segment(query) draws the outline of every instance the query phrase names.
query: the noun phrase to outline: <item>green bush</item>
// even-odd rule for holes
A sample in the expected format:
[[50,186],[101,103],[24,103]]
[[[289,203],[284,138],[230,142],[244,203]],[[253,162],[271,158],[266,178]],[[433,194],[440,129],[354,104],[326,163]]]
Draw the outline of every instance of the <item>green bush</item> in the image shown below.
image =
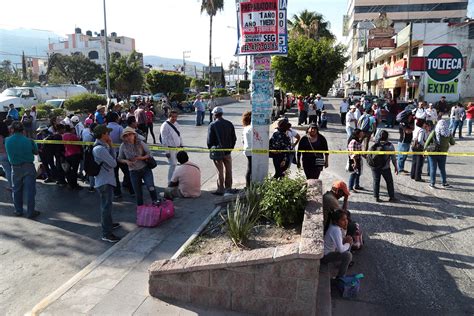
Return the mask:
[[224,97],[228,95],[228,91],[224,88],[216,88],[215,90],[214,88],[213,95],[216,97]]
[[106,105],[107,103],[106,98],[95,94],[83,93],[70,98],[65,101],[65,108],[70,111],[76,111],[78,110],[84,112],[95,112],[97,105]]
[[64,116],[66,112],[65,111],[64,109],[57,108],[53,109],[50,113],[50,117],[57,117]]
[[298,225],[302,223],[304,215],[304,211],[306,206],[306,194],[307,188],[305,179],[302,177],[297,177],[296,179],[292,179],[289,177],[284,177],[281,179],[267,178],[261,186],[260,189],[260,208],[264,216],[274,221],[278,226],[287,227],[290,225]]
[[240,80],[239,83],[239,88],[246,90],[249,89],[250,85],[250,80]]
[[[200,94],[203,100],[204,99],[209,99],[210,98],[210,94],[208,93],[202,93]],[[195,100],[195,97],[194,98]]]
[[43,119],[48,118],[48,112],[46,110],[42,109],[37,109],[37,119]]
[[171,103],[172,101],[176,101],[181,102],[186,100],[186,94],[182,93],[171,93],[170,98]]
[[44,103],[46,104],[40,104],[36,106],[37,110],[44,110],[48,113],[50,113],[55,107],[53,105],[49,104]]

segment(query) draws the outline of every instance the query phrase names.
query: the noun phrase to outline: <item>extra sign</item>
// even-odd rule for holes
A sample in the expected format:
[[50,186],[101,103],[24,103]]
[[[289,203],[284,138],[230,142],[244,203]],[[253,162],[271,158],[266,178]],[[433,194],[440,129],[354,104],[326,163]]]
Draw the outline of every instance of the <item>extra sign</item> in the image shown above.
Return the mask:
[[238,42],[236,55],[258,55],[262,54],[275,55],[286,55],[288,51],[287,24],[287,0],[236,0],[238,25]]
[[460,51],[456,48],[452,46],[440,46],[432,51],[426,58],[425,63],[425,67],[429,77],[438,82],[447,82],[457,78],[464,66],[464,59]]

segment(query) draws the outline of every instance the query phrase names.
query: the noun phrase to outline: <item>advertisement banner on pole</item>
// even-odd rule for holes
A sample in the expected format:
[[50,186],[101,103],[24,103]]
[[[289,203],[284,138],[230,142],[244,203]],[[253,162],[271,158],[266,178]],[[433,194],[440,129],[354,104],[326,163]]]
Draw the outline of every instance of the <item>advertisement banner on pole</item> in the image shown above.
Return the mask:
[[236,51],[236,55],[287,55],[288,49],[287,22],[287,0],[236,0],[237,16],[238,42]]
[[269,69],[270,63],[270,56],[254,57],[254,69],[252,72],[252,86],[251,95],[252,117],[252,124],[255,126],[260,126],[269,125],[271,122],[271,117],[274,94],[274,72]]

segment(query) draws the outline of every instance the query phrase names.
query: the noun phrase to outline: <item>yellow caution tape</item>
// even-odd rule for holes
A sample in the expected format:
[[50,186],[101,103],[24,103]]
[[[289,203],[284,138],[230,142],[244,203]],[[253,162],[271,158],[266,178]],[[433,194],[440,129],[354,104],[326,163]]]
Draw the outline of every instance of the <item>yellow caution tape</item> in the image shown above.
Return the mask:
[[[384,151],[360,151],[338,150],[301,150],[297,152],[304,153],[338,154],[363,155],[371,154],[380,155],[390,155],[394,154],[409,155],[441,155],[463,157],[469,157],[474,156],[474,152],[414,152]],[[168,147],[156,145],[147,145],[150,150],[159,151],[179,151],[184,150],[190,152],[200,152],[207,153],[212,151],[241,152],[246,150],[242,148],[224,149],[210,149],[198,147]],[[54,140],[35,140],[36,143],[41,144],[77,145],[84,146],[93,145],[95,142],[72,141]],[[286,152],[295,152],[295,150],[280,150],[258,149],[248,150],[255,154],[281,153]],[[113,147],[119,147],[121,144],[113,144]]]

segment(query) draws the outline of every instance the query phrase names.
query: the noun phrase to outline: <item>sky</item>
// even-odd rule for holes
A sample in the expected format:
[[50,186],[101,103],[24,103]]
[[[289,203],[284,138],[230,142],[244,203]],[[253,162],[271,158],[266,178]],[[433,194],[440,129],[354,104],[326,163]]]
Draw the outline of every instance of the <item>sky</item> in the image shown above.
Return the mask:
[[[175,58],[182,58],[183,51],[191,51],[189,59],[207,64],[209,51],[209,17],[205,14],[200,14],[200,0],[175,0],[171,1],[157,0],[107,0],[107,25],[108,33],[115,32],[119,35],[135,38],[137,50],[147,55]],[[84,34],[88,29],[97,32],[103,29],[103,0],[82,0],[77,2],[68,0],[17,0],[2,2],[2,17],[0,21],[0,29],[30,28],[51,31],[64,37],[74,32],[75,27],[80,27]],[[238,59],[234,55],[237,40],[235,0],[225,0],[224,10],[215,16],[213,27],[213,55],[216,64],[223,64],[226,69],[230,61]],[[322,13],[331,24],[331,30],[340,39],[342,32],[342,17],[346,10],[347,0],[288,0],[288,17],[305,9]]]

